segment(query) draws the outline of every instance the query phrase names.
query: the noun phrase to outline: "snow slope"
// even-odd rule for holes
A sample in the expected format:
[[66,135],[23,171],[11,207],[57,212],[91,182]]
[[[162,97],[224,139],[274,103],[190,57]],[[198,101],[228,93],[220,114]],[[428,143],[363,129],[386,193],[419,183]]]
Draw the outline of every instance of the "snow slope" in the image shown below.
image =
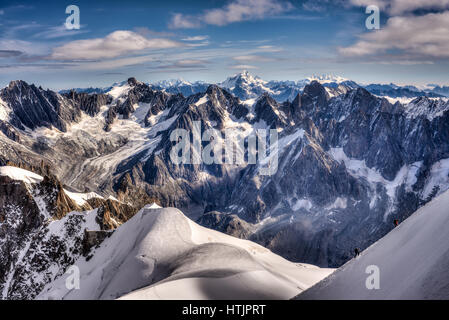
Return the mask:
[[1,166],[0,169],[0,176],[7,176],[13,180],[22,181],[29,184],[34,183],[38,183],[42,181],[43,177],[27,170],[11,166]]
[[[364,251],[358,258],[351,260],[330,276],[297,297],[299,299],[449,299],[449,191],[447,191],[424,206],[384,237]],[[374,289],[368,290],[365,284],[370,274],[366,273],[366,268],[372,265],[378,266],[379,270],[380,289]]]
[[[0,176],[7,176],[13,180],[22,181],[27,184],[35,184],[39,183],[43,181],[43,177],[37,174],[27,170],[16,167],[10,166],[0,166]],[[102,199],[104,198],[94,192],[86,193],[77,193],[68,191],[64,189],[65,194],[73,200],[74,200],[76,204],[81,206],[85,204],[87,200],[94,198],[98,198]]]
[[62,276],[45,287],[38,299],[239,299],[290,299],[326,276],[334,270],[293,263],[252,242],[235,238],[200,226],[187,218],[179,210],[172,208],[157,208],[148,205],[122,226],[95,251],[93,257],[87,262],[83,256],[74,263],[80,268],[80,290],[68,290],[65,285],[66,276]]

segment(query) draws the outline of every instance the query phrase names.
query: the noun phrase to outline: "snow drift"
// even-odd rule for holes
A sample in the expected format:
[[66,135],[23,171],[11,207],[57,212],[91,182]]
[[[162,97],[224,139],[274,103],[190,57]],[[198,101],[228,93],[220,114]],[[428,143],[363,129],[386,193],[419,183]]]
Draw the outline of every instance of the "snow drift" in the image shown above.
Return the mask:
[[80,289],[66,289],[67,275],[63,275],[45,287],[38,299],[239,299],[290,299],[326,276],[334,270],[289,262],[265,248],[252,242],[235,238],[200,226],[188,219],[177,209],[146,206],[130,220],[124,224],[93,253],[93,257],[87,261],[83,256],[74,263],[80,270]]
[[[401,224],[384,237],[364,251],[360,256],[350,261],[328,277],[297,297],[299,299],[449,299],[449,190],[421,208]],[[366,273],[367,267],[373,265],[379,267],[379,289],[367,289],[366,281],[372,274]]]

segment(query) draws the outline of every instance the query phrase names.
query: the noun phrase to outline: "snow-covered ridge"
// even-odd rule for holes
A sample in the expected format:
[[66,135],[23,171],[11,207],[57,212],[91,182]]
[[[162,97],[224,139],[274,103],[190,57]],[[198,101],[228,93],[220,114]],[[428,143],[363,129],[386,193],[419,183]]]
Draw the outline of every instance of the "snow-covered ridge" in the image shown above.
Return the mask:
[[[22,181],[27,184],[35,184],[39,183],[43,181],[43,177],[30,171],[21,168],[10,166],[0,166],[0,176],[7,176],[13,180]],[[78,205],[81,206],[85,204],[88,200],[93,198],[97,198],[104,199],[96,193],[92,192],[88,193],[81,193],[71,192],[64,189],[64,193],[70,198]]]
[[74,263],[81,270],[80,290],[68,290],[65,284],[66,278],[62,276],[45,287],[37,299],[231,299],[289,299],[328,275],[333,269],[323,269],[308,265],[291,263],[265,248],[250,241],[242,240],[199,226],[174,208],[157,208],[146,206],[130,220],[118,228],[114,234],[103,242],[88,262],[82,257]]
[[64,189],[65,194],[73,200],[74,200],[76,204],[80,206],[84,205],[87,201],[91,199],[96,198],[104,199],[103,197],[94,192],[84,193],[79,193],[71,192],[67,190]]
[[316,81],[321,83],[322,84],[335,83],[339,84],[345,81],[346,81],[350,80],[342,77],[329,74],[325,74],[323,75],[314,75],[310,77],[306,78],[309,82]]
[[[449,235],[447,231],[449,229],[449,190],[421,208],[384,237],[369,247],[358,257],[348,262],[334,273],[310,289],[299,295],[298,299],[444,299],[449,299]],[[378,272],[378,289],[369,289],[366,284],[375,285],[373,270],[367,273],[368,266],[374,266]]]
[[29,184],[38,183],[40,183],[43,179],[43,177],[30,171],[23,169],[11,166],[1,166],[0,169],[0,176],[7,176],[13,180],[22,181]]
[[438,99],[425,97],[421,97],[413,100],[408,103],[405,107],[406,109],[407,117],[411,118],[415,118],[421,116],[426,116],[429,121],[431,121],[436,118],[442,116],[445,111],[449,110],[449,100],[441,98]]

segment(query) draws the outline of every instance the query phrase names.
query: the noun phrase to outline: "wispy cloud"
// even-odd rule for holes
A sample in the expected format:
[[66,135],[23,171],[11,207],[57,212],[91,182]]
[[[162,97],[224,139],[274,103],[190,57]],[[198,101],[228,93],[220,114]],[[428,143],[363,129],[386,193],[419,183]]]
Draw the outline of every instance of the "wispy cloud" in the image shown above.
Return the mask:
[[125,58],[108,59],[101,61],[88,61],[73,65],[74,68],[78,70],[117,70],[124,67],[137,66],[143,66],[147,63],[157,60],[157,58],[153,55],[140,55],[142,56],[124,57]]
[[186,59],[183,60],[173,61],[169,63],[161,64],[157,66],[152,66],[149,68],[154,69],[204,69],[209,62],[204,60]]
[[0,48],[3,50],[19,51],[23,53],[23,54],[27,56],[44,55],[48,53],[48,48],[46,44],[14,39],[0,39]]
[[55,60],[89,60],[114,58],[128,54],[133,53],[147,49],[152,50],[165,49],[183,46],[182,43],[168,39],[160,38],[156,38],[150,39],[131,31],[116,31],[103,38],[99,38],[73,41],[53,49],[53,51],[49,58]]
[[199,35],[201,36],[197,36],[187,37],[180,40],[184,41],[189,42],[187,46],[190,47],[202,47],[210,45],[209,36],[205,35]]
[[256,69],[260,69],[257,66],[242,64],[238,65],[233,65],[229,66],[230,69],[245,70]]
[[425,61],[431,61],[437,59],[449,59],[449,43],[448,39],[449,29],[449,10],[441,13],[432,13],[419,16],[408,15],[389,18],[386,25],[383,29],[361,35],[359,40],[355,44],[348,47],[343,47],[338,50],[341,55],[348,57],[358,57],[379,59],[379,55],[388,55],[392,58],[396,57],[396,60]]
[[449,9],[449,0],[350,0],[350,3],[355,6],[361,6],[365,7],[371,5],[376,5],[381,9],[386,11],[392,15],[400,15],[408,12],[412,12],[418,10],[442,10]]
[[285,1],[267,0],[234,0],[222,7],[203,11],[203,12],[197,15],[184,15],[180,13],[174,14],[169,25],[170,28],[178,29],[181,28],[197,28],[203,25],[209,25],[222,26],[237,22],[252,20],[259,20],[269,16],[275,15],[294,9],[293,5],[289,2]]
[[194,16],[188,15],[184,15],[180,13],[174,13],[172,17],[170,24],[169,23],[169,28],[174,29],[185,29],[198,28],[201,26],[201,22],[199,18]]
[[4,58],[17,57],[23,54],[23,52],[16,50],[0,50],[0,58]]
[[86,26],[82,26],[82,28],[78,30],[69,30],[64,26],[66,25],[59,25],[61,26],[56,26],[50,27],[46,30],[37,33],[33,36],[34,38],[43,39],[52,39],[64,37],[72,36],[89,32],[90,31],[83,28]]
[[232,58],[235,60],[241,62],[268,62],[275,61],[275,59],[257,55],[241,55],[243,56],[237,56]]
[[258,46],[257,49],[261,52],[270,52],[272,53],[279,52],[283,51],[283,49],[279,47],[277,47],[270,45],[265,45],[261,46]]
[[201,41],[205,40],[209,38],[209,36],[205,36],[207,35],[203,36],[196,36],[188,37],[181,39],[184,41]]
[[174,37],[175,35],[174,33],[170,32],[162,31],[158,31],[152,30],[146,27],[137,27],[133,29],[135,32],[143,36],[148,38],[153,37]]

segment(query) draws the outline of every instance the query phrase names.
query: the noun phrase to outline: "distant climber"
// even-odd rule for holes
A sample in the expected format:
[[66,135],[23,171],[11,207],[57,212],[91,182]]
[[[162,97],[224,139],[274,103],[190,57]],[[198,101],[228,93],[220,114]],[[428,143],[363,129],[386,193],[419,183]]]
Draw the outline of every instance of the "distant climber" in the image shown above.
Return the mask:
[[356,257],[360,255],[360,251],[359,248],[355,248],[354,251],[354,257]]
[[395,219],[394,222],[395,227],[397,227],[399,223],[399,220],[397,219]]

